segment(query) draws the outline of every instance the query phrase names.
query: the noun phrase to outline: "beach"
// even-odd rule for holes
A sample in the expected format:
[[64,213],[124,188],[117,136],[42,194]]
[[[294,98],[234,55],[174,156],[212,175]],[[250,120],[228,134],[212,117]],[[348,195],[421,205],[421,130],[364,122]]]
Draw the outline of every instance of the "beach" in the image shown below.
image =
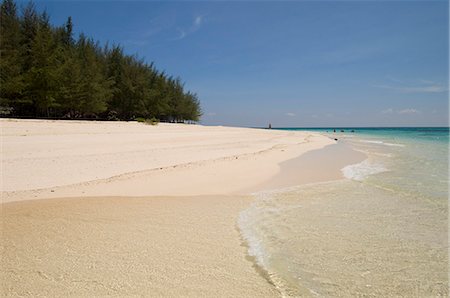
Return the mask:
[[[42,121],[30,120],[21,121],[2,121],[3,137],[3,202],[44,198],[88,196],[131,196],[235,194],[268,181],[279,171],[279,163],[299,156],[306,152],[337,143],[333,140],[315,133],[289,132],[271,130],[227,127],[213,127],[177,124],[161,124],[154,126],[133,122]],[[332,179],[342,177],[338,169],[331,174]]]
[[450,187],[449,67],[449,1],[107,1],[36,1],[0,0],[0,297],[343,297],[450,297],[449,193]]
[[155,126],[134,122],[19,120],[0,120],[2,131],[2,232],[2,296],[176,296],[253,297],[366,296],[448,296],[448,128],[360,129],[355,132],[293,129],[277,130],[161,123]]
[[312,132],[286,131],[161,123],[155,126],[132,122],[58,121],[34,120],[1,120],[2,136],[2,190],[3,296],[100,296],[105,295],[128,296],[138,295],[189,296],[279,296],[281,292],[248,252],[248,244],[242,237],[238,224],[239,215],[254,202],[254,192],[343,179],[342,167],[365,160],[365,155],[337,142],[333,138]]

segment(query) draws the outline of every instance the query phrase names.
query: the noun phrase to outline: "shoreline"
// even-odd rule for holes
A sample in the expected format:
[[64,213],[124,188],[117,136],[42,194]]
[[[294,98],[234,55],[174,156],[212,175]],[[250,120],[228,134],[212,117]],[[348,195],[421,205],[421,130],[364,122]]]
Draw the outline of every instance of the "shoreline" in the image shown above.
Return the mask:
[[[244,131],[243,136],[261,144],[255,149],[229,153],[247,145],[240,142],[225,153],[230,155],[208,160],[201,158],[183,165],[171,165],[163,169],[138,172],[104,180],[49,188],[42,190],[28,190],[9,193],[2,193],[3,233],[7,265],[4,272],[7,294],[31,293],[49,295],[87,295],[157,293],[161,295],[236,295],[233,290],[242,290],[245,296],[279,296],[278,292],[251,259],[237,222],[240,213],[251,205],[254,199],[249,193],[269,189],[344,178],[340,170],[342,163],[354,163],[362,161],[363,155],[316,133],[298,133],[251,129],[225,128],[207,127],[206,135],[224,133],[235,145],[235,134]],[[118,266],[106,267],[107,263],[113,262],[118,257],[141,269],[137,273]],[[307,169],[317,165],[316,177],[298,176],[299,169]],[[92,278],[81,286],[72,280],[80,271]],[[124,270],[135,277],[125,283],[119,278]],[[203,279],[211,275],[217,277],[217,281],[201,285]],[[184,241],[174,241],[173,233],[188,238]],[[185,129],[182,125],[163,127],[168,134],[172,128]],[[92,276],[90,271],[95,264],[102,269]],[[185,280],[176,287],[172,283],[183,276]],[[202,144],[213,149],[224,145],[220,144]],[[89,256],[97,256],[100,252],[108,257],[97,259]],[[217,262],[220,258],[228,260],[219,266]],[[76,271],[67,272],[62,268],[71,267]],[[339,162],[330,162],[330,154]],[[143,268],[142,262],[155,269]],[[321,180],[320,172],[329,174]],[[156,131],[158,127],[142,126]],[[46,257],[52,251],[52,260]],[[22,282],[17,283],[18,273]],[[170,286],[175,292],[167,292]],[[156,280],[144,282],[147,278]],[[169,272],[167,268],[177,268]],[[148,233],[137,233],[144,230]]]

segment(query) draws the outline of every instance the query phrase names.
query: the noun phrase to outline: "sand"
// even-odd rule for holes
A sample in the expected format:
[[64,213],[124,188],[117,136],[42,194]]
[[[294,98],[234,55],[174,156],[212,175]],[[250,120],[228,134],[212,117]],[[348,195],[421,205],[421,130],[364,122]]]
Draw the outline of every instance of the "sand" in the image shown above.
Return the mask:
[[133,122],[46,121],[40,120],[1,120],[2,136],[2,240],[3,246],[2,273],[3,295],[56,296],[131,296],[136,295],[191,296],[266,297],[280,295],[248,257],[236,223],[239,212],[248,207],[252,200],[251,192],[313,182],[342,179],[340,169],[347,164],[361,161],[364,156],[317,133],[175,124],[162,124],[154,126]]
[[37,295],[60,297],[72,295],[85,297],[107,295],[122,296],[143,295],[175,297],[179,296],[206,297],[276,296],[277,292],[260,276],[245,258],[246,248],[242,246],[233,215],[246,206],[248,198],[234,197],[231,205],[228,197],[142,198],[111,198],[70,199],[62,200],[55,199],[4,205],[4,243],[6,247],[2,269],[5,273],[5,293],[12,296]]
[[312,133],[224,127],[208,127],[195,125],[165,124],[154,126],[133,122],[39,121],[33,120],[23,121],[2,121],[3,139],[2,163],[3,167],[3,202],[25,199],[57,197],[101,196],[201,195],[238,193],[242,189],[259,184],[269,179],[280,170],[279,163],[296,157],[308,151],[325,147],[336,142],[326,137]]

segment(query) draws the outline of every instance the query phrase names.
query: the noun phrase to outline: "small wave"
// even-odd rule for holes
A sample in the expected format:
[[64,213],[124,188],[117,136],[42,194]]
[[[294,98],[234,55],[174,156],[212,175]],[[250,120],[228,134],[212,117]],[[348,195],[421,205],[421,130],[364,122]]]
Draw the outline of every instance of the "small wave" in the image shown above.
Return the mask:
[[390,146],[401,147],[405,147],[405,146],[404,144],[394,143],[384,143],[384,145]]
[[381,144],[383,144],[383,142],[381,141],[365,140],[361,140],[361,142],[366,143]]
[[242,211],[238,219],[238,225],[240,229],[243,238],[248,246],[248,253],[250,256],[255,258],[256,263],[260,266],[265,270],[267,270],[265,262],[265,254],[264,254],[262,241],[255,235],[251,228],[254,223],[252,219],[252,215],[251,214],[253,210],[257,207],[252,204],[249,209]]
[[390,153],[371,152],[369,153],[365,153],[368,155],[374,155],[378,156],[391,158],[394,155]]
[[[273,204],[274,196],[287,191],[296,189],[298,187],[286,188],[266,191],[254,193],[255,201],[245,210],[241,211],[237,222],[241,236],[247,247],[247,253],[254,263],[259,273],[272,285],[278,290],[282,297],[288,297],[297,296],[295,288],[290,288],[278,271],[270,268],[271,258],[272,257],[270,251],[277,247],[277,231],[288,226],[281,226],[274,225],[273,220],[288,213],[289,210],[301,208],[301,205],[297,204],[290,206],[286,206]],[[288,232],[293,234],[293,231]]]
[[341,169],[342,172],[346,178],[358,181],[361,181],[368,177],[368,176],[384,172],[388,171],[387,170],[382,164],[376,163],[372,163],[367,159],[362,162],[357,164],[353,164],[345,167]]
[[389,146],[401,147],[405,147],[405,145],[404,144],[396,143],[387,143],[382,141],[374,140],[361,140],[361,142],[365,143],[369,143],[382,145]]

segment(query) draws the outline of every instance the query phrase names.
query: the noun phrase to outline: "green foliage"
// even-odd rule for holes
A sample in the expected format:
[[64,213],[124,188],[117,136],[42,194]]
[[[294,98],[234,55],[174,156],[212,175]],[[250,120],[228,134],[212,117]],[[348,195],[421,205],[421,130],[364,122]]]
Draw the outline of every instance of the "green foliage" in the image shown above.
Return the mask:
[[31,1],[19,14],[14,0],[3,0],[1,5],[0,60],[0,116],[56,117],[61,118],[101,118],[111,120],[122,120],[141,119],[145,123],[156,125],[160,120],[177,122],[190,121],[198,121],[201,115],[200,102],[195,94],[185,91],[181,81],[155,69],[153,64],[148,64],[135,56],[126,55],[120,45],[100,47],[99,43],[81,34],[76,40],[73,36],[73,23],[70,16],[62,27],[51,26],[47,13],[38,13]]
[[5,0],[0,7],[0,63],[0,106],[4,108],[1,110],[7,110],[11,112],[11,106],[19,100],[24,88],[22,77],[20,59],[20,53],[19,49],[20,45],[20,23],[18,19],[16,4],[11,0]]
[[153,125],[155,125],[159,124],[160,120],[154,117],[150,118],[152,119],[147,119],[142,117],[138,117],[134,119],[137,120],[135,121],[142,123]]
[[150,118],[152,119],[147,119],[145,123],[152,125],[156,125],[159,124],[159,120],[154,117]]

